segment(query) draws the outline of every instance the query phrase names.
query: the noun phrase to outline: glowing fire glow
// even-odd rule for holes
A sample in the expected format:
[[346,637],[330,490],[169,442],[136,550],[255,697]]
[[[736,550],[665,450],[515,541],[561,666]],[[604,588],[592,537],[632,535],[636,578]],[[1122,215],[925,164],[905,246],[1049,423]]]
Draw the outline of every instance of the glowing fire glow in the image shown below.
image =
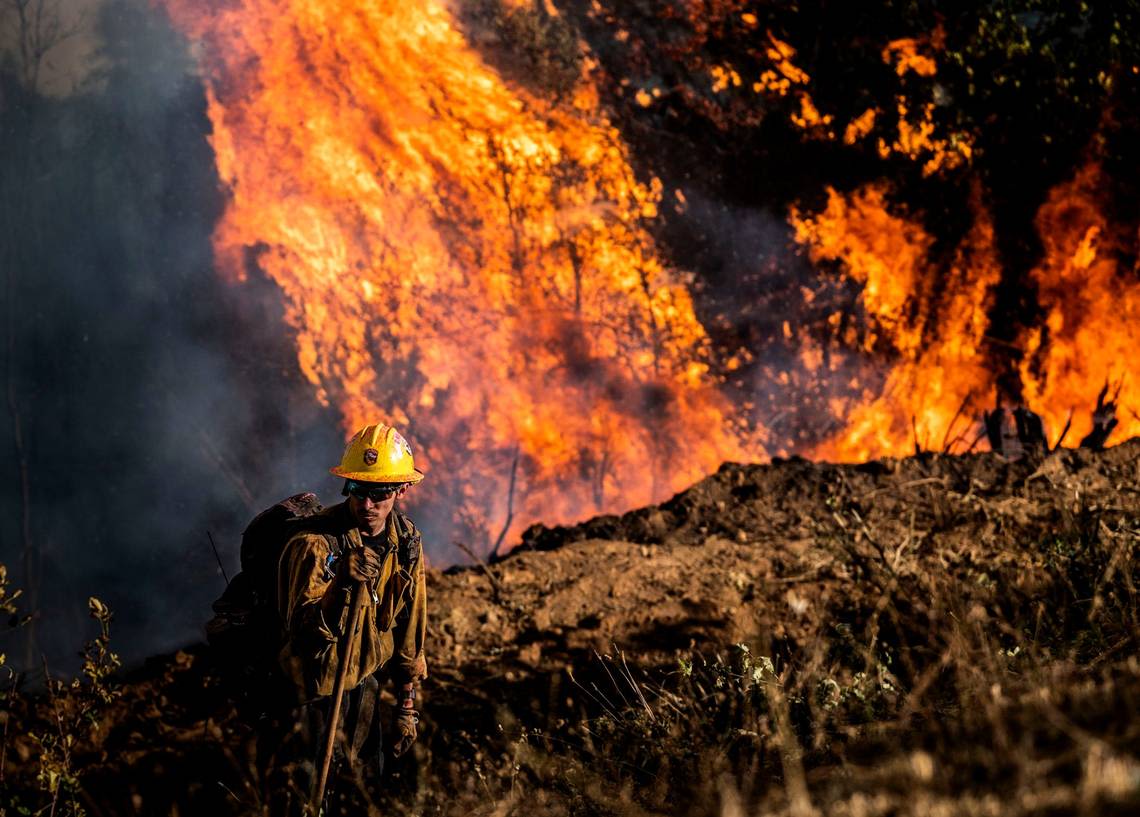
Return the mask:
[[[448,6],[437,0],[222,0],[203,6],[191,0],[165,0],[175,21],[200,43],[218,170],[230,198],[214,242],[224,272],[240,280],[253,263],[283,291],[301,369],[323,401],[339,409],[346,433],[377,417],[407,429],[430,476],[418,495],[435,509],[450,508],[460,536],[507,543],[531,521],[560,522],[659,500],[730,460],[762,460],[764,430],[744,427],[749,406],[733,406],[722,395],[714,371],[734,371],[764,350],[736,350],[718,366],[682,275],[665,267],[647,229],[662,200],[660,183],[635,178],[624,144],[602,110],[587,67],[569,98],[555,103],[507,83],[460,34]],[[862,328],[832,313],[835,346],[887,370],[880,384],[851,387],[827,403],[839,430],[806,454],[851,462],[927,449],[964,452],[978,444],[977,418],[994,403],[1001,370],[988,335],[996,289],[1004,284],[990,215],[979,192],[973,198],[974,224],[956,248],[938,251],[919,214],[891,202],[887,186],[876,183],[845,193],[830,189],[823,209],[789,214],[794,238],[817,267],[835,270],[858,287]],[[1118,379],[1140,337],[1140,286],[1118,267],[1114,229],[1095,202],[1099,168],[1093,163],[1054,191],[1037,216],[1046,257],[1031,274],[1046,320],[1020,336],[1019,396],[1056,431],[1075,408],[1072,444],[1092,426],[1086,409],[1103,382]],[[926,176],[969,167],[974,146],[967,134],[943,134],[935,122],[936,101],[896,96],[894,112],[869,108],[844,124],[815,106],[794,48],[767,32],[768,68],[753,81],[729,64],[709,67],[711,93],[751,92],[791,100],[790,119],[806,135],[917,163]],[[900,80],[935,76],[938,33],[924,41],[895,40],[881,54]],[[838,369],[815,338],[799,336],[790,313],[781,340],[798,343],[796,362],[822,389]],[[1120,436],[1140,433],[1140,384],[1123,381]],[[641,89],[634,98],[644,109],[660,92]],[[741,21],[759,31],[759,20],[748,12]],[[685,212],[686,196],[678,189],[676,212]]]
[[1140,389],[1132,357],[1140,346],[1140,282],[1123,271],[1113,247],[1118,235],[1098,205],[1101,171],[1099,165],[1091,162],[1079,171],[1072,180],[1055,188],[1037,214],[1037,225],[1045,250],[1044,260],[1031,274],[1038,289],[1038,301],[1047,314],[1043,324],[1026,331],[1023,343],[1026,353],[1020,371],[1027,404],[1057,430],[1064,426],[1068,412],[1075,408],[1070,444],[1074,444],[1092,429],[1092,420],[1085,408],[1101,382],[1119,382],[1119,401],[1123,408],[1116,440],[1140,434],[1140,419],[1135,412],[1140,403]]
[[[990,219],[984,208],[975,202],[975,224],[947,266],[930,259],[931,239],[916,220],[891,213],[882,188],[873,186],[846,196],[830,191],[827,207],[817,215],[791,214],[796,236],[815,262],[838,262],[844,274],[862,285],[861,303],[872,324],[864,339],[865,350],[885,353],[892,366],[881,391],[865,394],[856,405],[835,405],[835,414],[845,418],[845,429],[812,453],[820,458],[854,461],[912,451],[916,442],[924,449],[963,451],[975,443],[972,422],[999,397],[1007,401],[1019,397],[998,392],[998,371],[986,337],[994,291],[1001,278]],[[1058,436],[1073,412],[1070,446],[1092,430],[1091,402],[1104,383],[1118,383],[1122,414],[1116,440],[1140,434],[1140,420],[1130,407],[1140,404],[1140,385],[1127,376],[1130,351],[1140,343],[1140,285],[1122,275],[1111,249],[1112,229],[1095,202],[1099,168],[1093,163],[1053,191],[1036,218],[1046,255],[1032,275],[1046,319],[1021,333],[1020,398],[1044,419],[1047,428]]]
[[862,285],[861,303],[872,322],[863,342],[866,351],[883,353],[894,363],[882,391],[864,395],[859,404],[834,406],[837,415],[846,418],[846,429],[814,452],[816,457],[857,462],[874,457],[911,452],[916,441],[924,448],[963,450],[974,441],[970,436],[973,422],[993,392],[983,346],[988,307],[1001,271],[993,259],[993,231],[988,219],[981,216],[947,270],[935,270],[929,258],[932,239],[918,223],[889,213],[883,188],[872,186],[847,197],[830,190],[826,210],[810,218],[793,211],[792,220],[797,240],[806,245],[813,261],[840,262],[846,274]]
[[742,441],[741,430],[710,374],[708,343],[685,286],[662,264],[643,222],[657,213],[661,187],[636,180],[616,130],[604,119],[591,84],[582,80],[569,104],[554,105],[507,85],[464,40],[445,3],[344,0],[241,0],[213,5],[173,0],[167,5],[175,21],[202,44],[217,165],[231,198],[215,238],[217,255],[230,276],[242,277],[251,254],[284,293],[301,369],[324,400],[339,408],[347,432],[379,417],[407,430],[430,477],[418,494],[437,509],[450,503],[465,535],[490,539],[509,520],[511,535],[538,519],[551,523],[662,499],[730,459],[756,459],[763,451]]
[[[1046,318],[1043,325],[1025,329],[1020,339],[1019,394],[1002,393],[997,383],[1002,371],[986,336],[995,289],[1003,281],[990,215],[975,194],[973,227],[947,263],[931,258],[932,239],[918,220],[889,207],[886,187],[873,184],[846,196],[830,190],[824,211],[808,216],[794,207],[789,218],[796,238],[814,262],[837,264],[843,275],[861,285],[860,303],[871,325],[862,339],[863,351],[885,356],[891,366],[881,388],[864,390],[858,401],[833,400],[832,409],[844,428],[811,453],[818,457],[854,462],[921,449],[960,452],[984,443],[975,432],[976,419],[997,400],[1026,403],[1057,436],[1072,413],[1071,445],[1092,430],[1091,401],[1104,383],[1117,383],[1123,412],[1117,439],[1140,433],[1140,419],[1132,410],[1140,398],[1140,386],[1125,377],[1129,351],[1140,341],[1140,284],[1126,280],[1111,251],[1112,229],[1096,203],[1098,165],[1090,162],[1071,182],[1059,186],[1041,208],[1036,222],[1046,254],[1031,276]],[[934,101],[914,103],[900,94],[895,140],[877,139],[877,151],[883,159],[896,155],[921,163],[924,176],[942,173],[971,162],[973,142],[963,134],[940,135],[933,119]],[[925,43],[908,38],[888,43],[881,56],[902,78],[911,73],[930,78],[938,72],[933,53],[941,49],[942,32],[936,31]],[[846,126],[842,139],[851,146],[870,134],[883,113],[870,108]],[[811,135],[835,139],[834,132],[815,129]]]

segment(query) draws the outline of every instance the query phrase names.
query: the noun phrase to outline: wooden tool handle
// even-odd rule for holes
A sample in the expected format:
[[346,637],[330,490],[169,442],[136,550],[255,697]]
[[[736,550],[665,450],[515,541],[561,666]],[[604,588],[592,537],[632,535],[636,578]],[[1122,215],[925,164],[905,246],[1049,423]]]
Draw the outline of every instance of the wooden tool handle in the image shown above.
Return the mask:
[[364,583],[360,582],[353,588],[348,618],[349,625],[342,640],[339,658],[340,663],[334,688],[332,706],[329,716],[328,730],[317,785],[314,791],[311,805],[312,815],[319,815],[326,787],[337,734],[340,712],[344,694],[348,668],[352,658],[352,648],[363,610]]

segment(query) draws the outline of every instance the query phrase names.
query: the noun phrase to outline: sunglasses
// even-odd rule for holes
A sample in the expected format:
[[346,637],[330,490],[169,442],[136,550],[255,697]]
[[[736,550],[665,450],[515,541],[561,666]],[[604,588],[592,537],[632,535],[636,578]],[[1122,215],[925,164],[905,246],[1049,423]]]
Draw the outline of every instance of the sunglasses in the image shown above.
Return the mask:
[[402,486],[398,485],[384,486],[378,486],[365,483],[359,483],[352,481],[347,481],[345,488],[345,492],[350,495],[359,499],[369,499],[374,502],[380,502],[385,500],[397,493]]

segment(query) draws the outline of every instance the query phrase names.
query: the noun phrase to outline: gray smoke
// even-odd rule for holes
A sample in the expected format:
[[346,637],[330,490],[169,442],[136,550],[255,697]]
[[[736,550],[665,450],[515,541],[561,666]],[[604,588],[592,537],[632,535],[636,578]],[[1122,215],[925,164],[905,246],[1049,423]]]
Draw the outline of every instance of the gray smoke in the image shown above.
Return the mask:
[[[844,321],[858,323],[862,318],[856,286],[839,275],[817,268],[798,248],[787,220],[764,208],[729,203],[714,194],[702,191],[694,179],[683,179],[665,189],[684,186],[684,212],[668,220],[664,235],[670,258],[681,267],[701,271],[695,300],[700,318],[726,357],[742,347],[753,355],[745,365],[728,375],[728,387],[736,404],[751,406],[751,419],[769,433],[768,454],[779,456],[804,452],[839,429],[830,401],[858,396],[852,381],[874,388],[882,379],[885,369],[874,358],[838,345],[829,317],[838,312]],[[810,371],[802,357],[806,341],[821,354],[820,371]]]
[[0,72],[0,234],[5,354],[0,366],[7,401],[0,415],[0,561],[8,566],[12,586],[25,588],[24,610],[35,613],[33,654],[28,655],[28,628],[7,634],[0,647],[16,665],[38,667],[41,651],[55,672],[75,671],[76,652],[93,631],[85,611],[88,596],[99,596],[116,611],[112,643],[128,663],[200,639],[210,603],[225,585],[205,534],[212,531],[228,573],[237,572],[239,534],[254,511],[300,489],[313,488],[333,502],[339,485],[323,472],[342,446],[337,417],[313,401],[311,388],[299,378],[277,288],[253,272],[245,285],[222,283],[214,271],[210,235],[224,205],[208,140],[204,93],[183,40],[157,11],[141,0],[109,0],[91,8],[85,63],[71,74],[74,92],[26,88],[10,47]]

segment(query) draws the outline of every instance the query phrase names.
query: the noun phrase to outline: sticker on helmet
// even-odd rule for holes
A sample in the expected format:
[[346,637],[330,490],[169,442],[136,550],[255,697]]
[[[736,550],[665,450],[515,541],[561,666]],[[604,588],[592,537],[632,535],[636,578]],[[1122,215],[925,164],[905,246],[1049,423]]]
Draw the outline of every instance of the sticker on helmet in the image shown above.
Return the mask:
[[412,451],[407,441],[397,432],[393,432],[393,439],[397,444],[401,446],[408,456],[412,457]]
[[372,447],[365,450],[363,457],[364,465],[370,466],[375,465],[378,460],[378,451]]

